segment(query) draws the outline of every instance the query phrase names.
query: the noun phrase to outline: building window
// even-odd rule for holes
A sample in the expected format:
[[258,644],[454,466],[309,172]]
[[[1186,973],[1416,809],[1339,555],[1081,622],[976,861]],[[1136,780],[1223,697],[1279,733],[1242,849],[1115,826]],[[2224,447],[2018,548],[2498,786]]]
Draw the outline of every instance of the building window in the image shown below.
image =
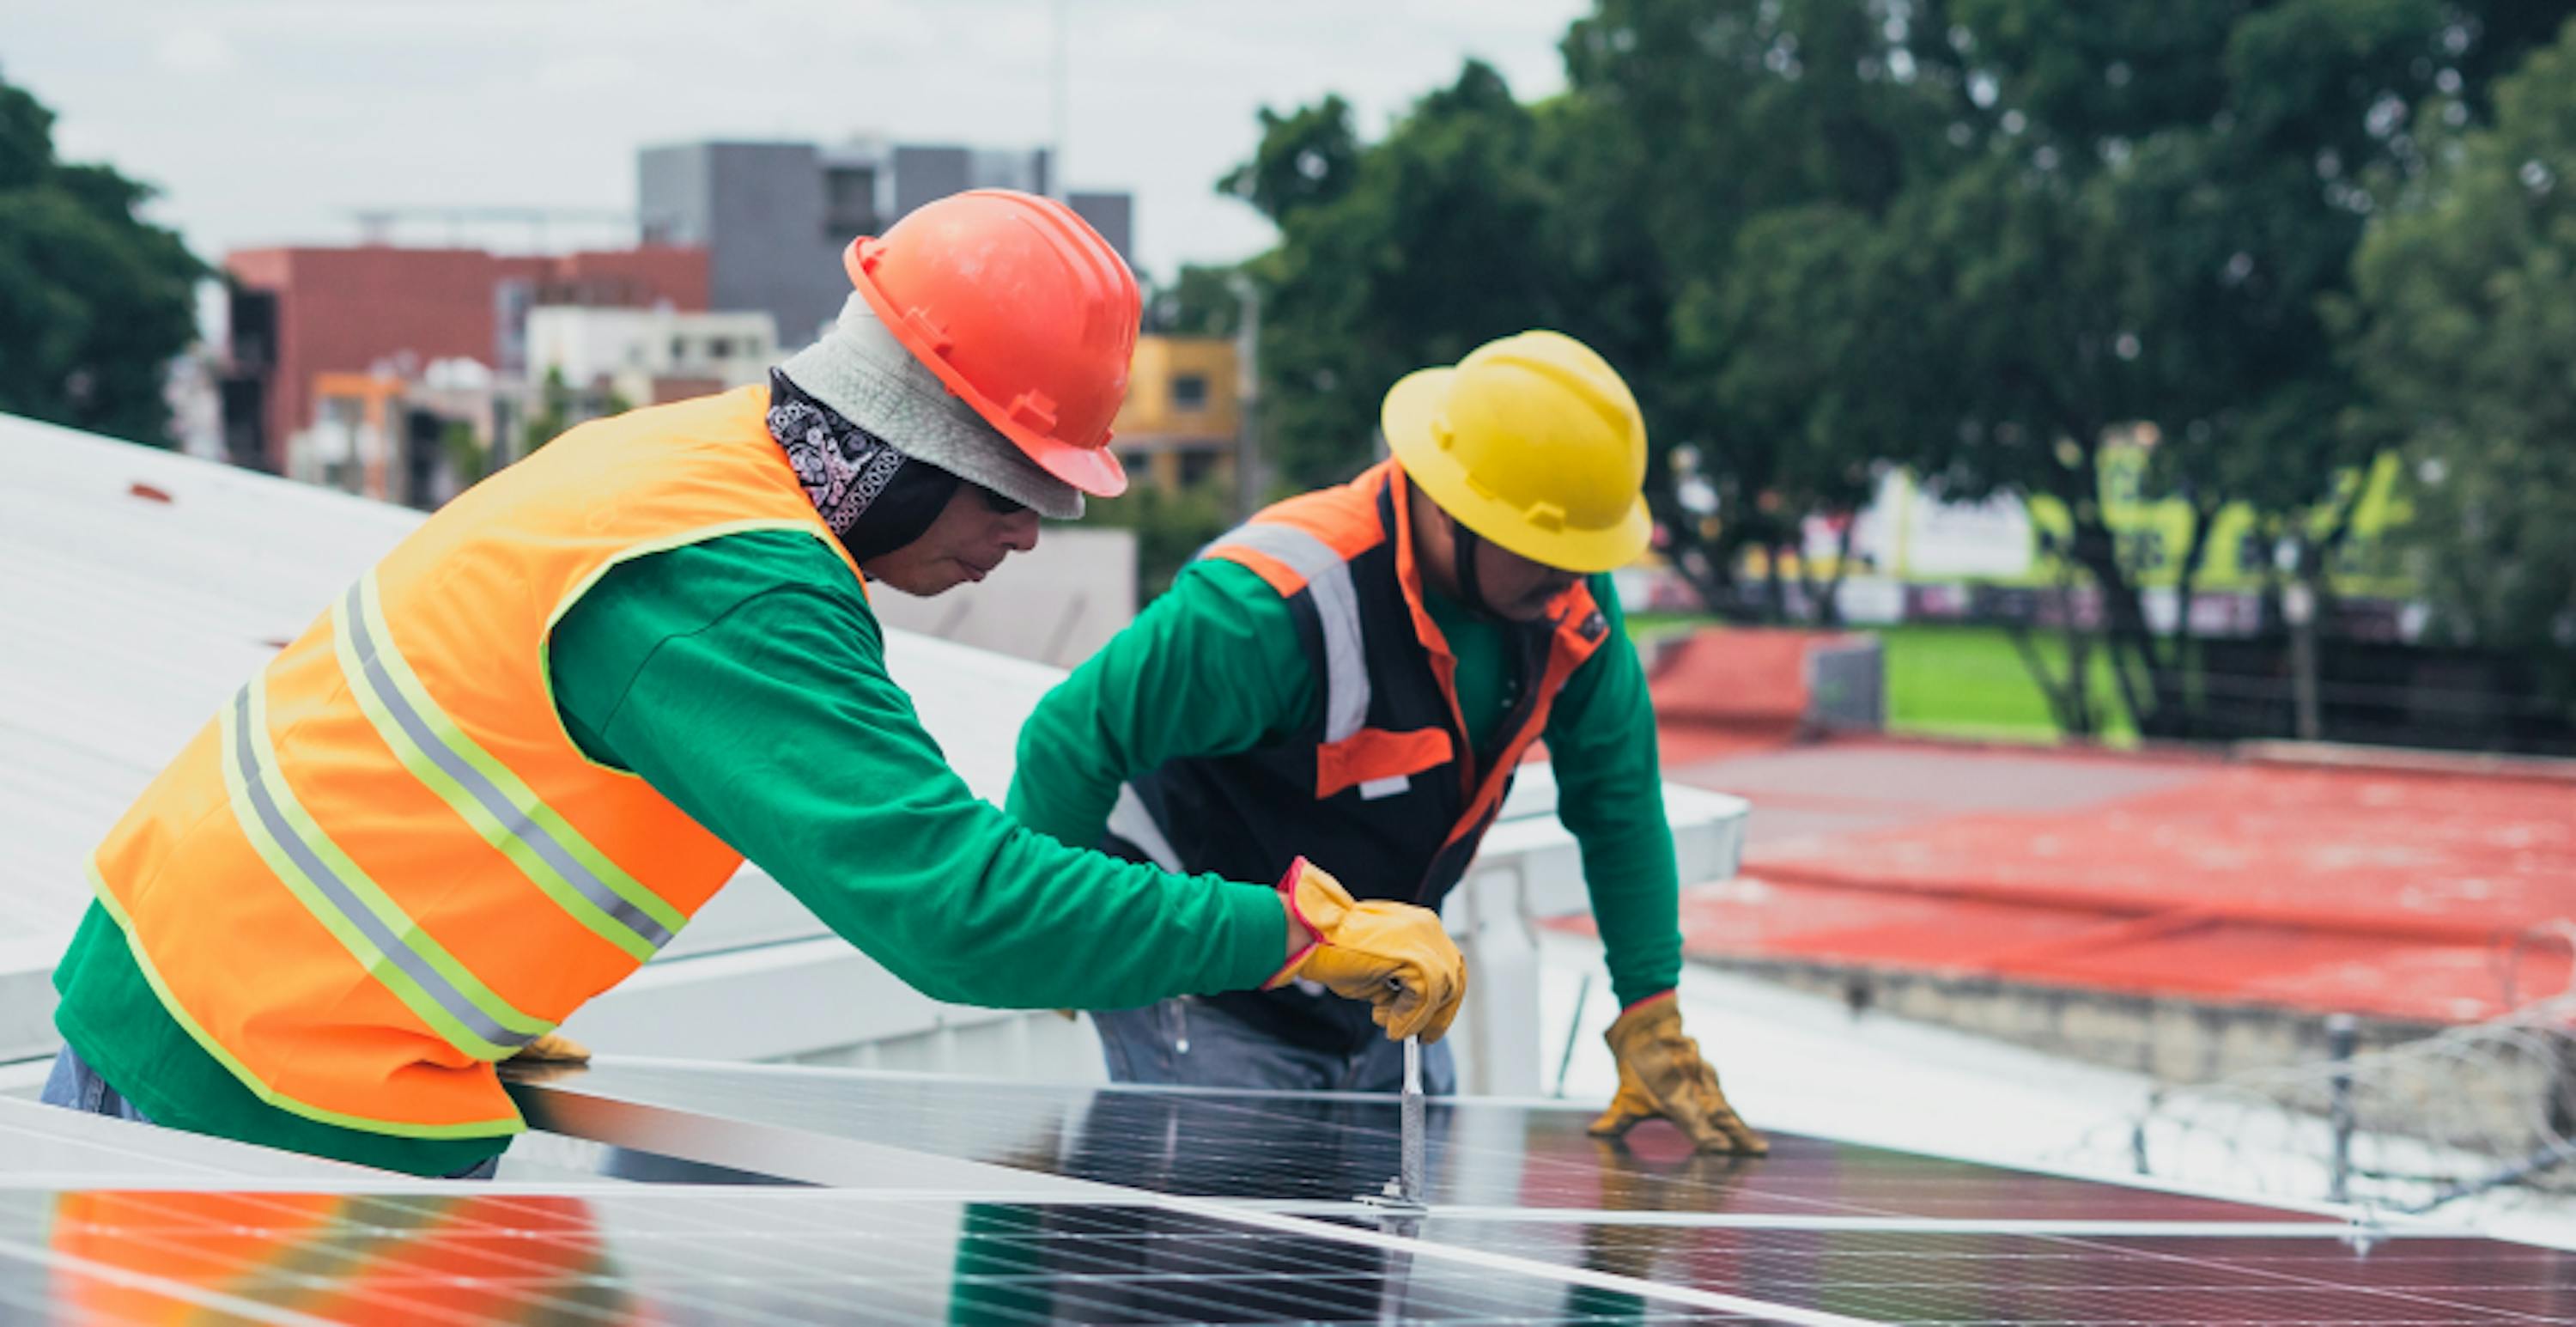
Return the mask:
[[706,344],[707,355],[712,359],[724,359],[733,355],[734,345],[730,337],[710,337]]
[[1208,404],[1208,383],[1204,374],[1179,374],[1172,379],[1171,388],[1172,405],[1175,410],[1184,411],[1204,410]]
[[686,339],[681,337],[673,337],[670,343],[670,359],[675,362],[685,361],[688,353]]
[[879,229],[875,208],[876,170],[868,166],[827,167],[824,180],[825,202],[824,239],[835,244],[845,244],[856,235],[876,233]]

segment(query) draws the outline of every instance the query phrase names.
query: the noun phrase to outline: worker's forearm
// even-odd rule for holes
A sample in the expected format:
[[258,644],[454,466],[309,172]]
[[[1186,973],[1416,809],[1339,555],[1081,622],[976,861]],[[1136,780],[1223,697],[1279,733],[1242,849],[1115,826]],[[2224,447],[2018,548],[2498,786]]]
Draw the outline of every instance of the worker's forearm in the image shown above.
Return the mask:
[[827,924],[909,983],[938,998],[1001,1007],[1130,1007],[1174,995],[1254,987],[1277,969],[1287,928],[1268,885],[1176,876],[1066,846],[1023,828],[973,794],[947,764],[876,657],[874,621],[836,597],[782,591],[755,598],[704,629],[666,640],[638,672],[603,735],[623,763],[768,872]]
[[1682,939],[1678,921],[1678,887],[1668,832],[1661,844],[1661,867],[1646,859],[1649,853],[1584,853],[1584,863],[1594,917],[1600,933],[1614,991],[1623,1007],[1677,987],[1682,963]]
[[1673,835],[1665,812],[1654,716],[1642,667],[1624,629],[1613,588],[1605,576],[1592,578],[1591,589],[1607,618],[1608,636],[1601,648],[1570,680],[1551,717],[1546,736],[1559,788],[1559,819],[1577,836],[1593,909],[1616,993],[1623,1006],[1673,988],[1679,980],[1682,952]]

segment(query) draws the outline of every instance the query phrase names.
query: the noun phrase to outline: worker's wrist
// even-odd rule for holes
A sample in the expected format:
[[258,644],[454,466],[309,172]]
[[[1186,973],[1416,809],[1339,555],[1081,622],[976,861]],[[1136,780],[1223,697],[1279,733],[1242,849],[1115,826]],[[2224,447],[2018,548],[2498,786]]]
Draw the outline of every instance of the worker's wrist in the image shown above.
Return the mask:
[[1314,945],[1315,937],[1299,918],[1294,907],[1284,896],[1281,901],[1286,928],[1285,960],[1293,961]]

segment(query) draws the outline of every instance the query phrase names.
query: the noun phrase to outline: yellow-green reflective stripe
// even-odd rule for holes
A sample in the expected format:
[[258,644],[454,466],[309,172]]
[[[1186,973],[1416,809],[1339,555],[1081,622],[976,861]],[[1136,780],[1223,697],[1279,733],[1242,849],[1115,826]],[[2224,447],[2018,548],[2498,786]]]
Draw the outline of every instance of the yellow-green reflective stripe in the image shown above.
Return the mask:
[[505,1136],[524,1131],[524,1121],[517,1116],[445,1125],[421,1125],[338,1112],[302,1101],[280,1092],[260,1078],[203,1028],[176,997],[144,949],[134,923],[105,882],[94,859],[88,864],[87,873],[96,897],[122,931],[131,956],[165,1010],[196,1043],[263,1102],[296,1115],[328,1125],[367,1132],[435,1140]]
[[282,777],[267,733],[263,673],[239,691],[224,716],[225,774],[238,822],[269,867],[366,969],[460,1052],[488,1061],[504,1058],[553,1026],[512,1009],[406,915],[328,836],[294,796]]
[[382,616],[372,571],[351,588],[333,613],[335,647],[361,707],[409,769],[571,916],[639,961],[650,958],[687,920],[681,913],[624,872],[543,802],[516,775],[472,740],[431,698],[399,651]]

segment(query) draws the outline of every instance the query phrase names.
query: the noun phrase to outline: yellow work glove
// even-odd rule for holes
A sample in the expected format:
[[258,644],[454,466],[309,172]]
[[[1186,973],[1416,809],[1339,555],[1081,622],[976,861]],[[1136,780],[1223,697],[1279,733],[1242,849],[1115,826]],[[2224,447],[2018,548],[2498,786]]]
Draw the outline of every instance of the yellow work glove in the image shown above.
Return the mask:
[[1682,1030],[1677,998],[1669,994],[1642,1001],[1623,1012],[1604,1035],[1619,1066],[1619,1087],[1612,1103],[1588,1130],[1596,1137],[1618,1137],[1643,1120],[1656,1117],[1668,1118],[1690,1136],[1698,1151],[1764,1155],[1770,1150],[1767,1141],[1743,1122],[1723,1095],[1715,1072],[1702,1058],[1697,1043]]
[[1277,886],[1291,913],[1314,940],[1262,987],[1271,990],[1302,976],[1344,997],[1371,1001],[1373,1019],[1393,1041],[1418,1034],[1425,1042],[1438,1042],[1453,1021],[1466,986],[1465,962],[1434,912],[1417,906],[1384,900],[1356,901],[1332,876],[1300,856]]
[[582,1045],[556,1033],[545,1033],[528,1043],[507,1059],[515,1062],[578,1064],[587,1063],[591,1058],[591,1052]]

